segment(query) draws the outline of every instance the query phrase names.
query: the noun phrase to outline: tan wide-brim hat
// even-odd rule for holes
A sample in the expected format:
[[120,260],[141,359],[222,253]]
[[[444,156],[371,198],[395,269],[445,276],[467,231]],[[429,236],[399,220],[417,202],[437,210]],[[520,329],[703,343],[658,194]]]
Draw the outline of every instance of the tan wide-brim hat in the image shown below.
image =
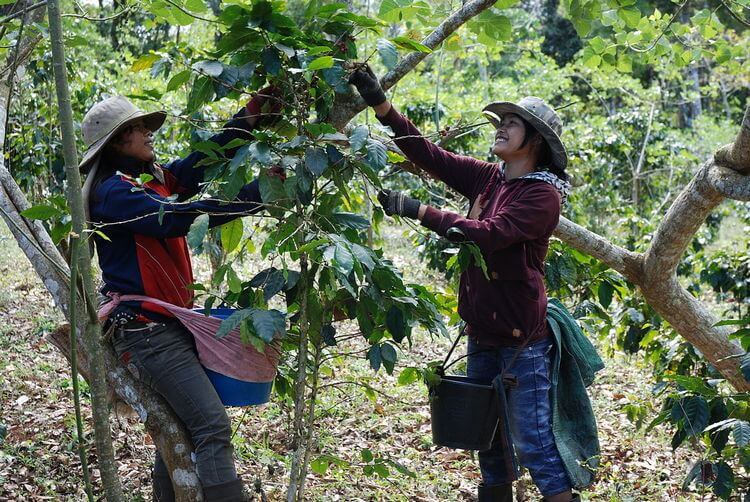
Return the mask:
[[158,130],[163,124],[166,118],[166,112],[162,111],[147,113],[138,109],[126,98],[122,96],[115,96],[104,100],[94,105],[85,115],[82,124],[82,133],[86,150],[79,165],[79,170],[84,173],[88,172],[108,141],[127,125],[139,119],[143,120],[145,125],[152,131]]
[[568,159],[566,149],[560,137],[563,129],[562,121],[554,110],[543,99],[532,96],[528,96],[521,99],[518,103],[506,102],[494,102],[488,105],[483,109],[483,113],[496,128],[499,126],[501,117],[505,114],[510,113],[518,115],[528,122],[545,138],[551,149],[553,164],[563,170],[567,167]]

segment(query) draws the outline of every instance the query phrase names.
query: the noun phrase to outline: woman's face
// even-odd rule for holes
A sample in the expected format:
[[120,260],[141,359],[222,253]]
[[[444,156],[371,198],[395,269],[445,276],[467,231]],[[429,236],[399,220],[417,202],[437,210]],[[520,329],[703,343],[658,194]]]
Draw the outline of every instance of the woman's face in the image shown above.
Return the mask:
[[155,154],[153,146],[153,134],[151,130],[146,127],[142,120],[135,122],[118,135],[113,144],[118,154],[131,157],[144,162],[152,162],[155,158]]
[[511,157],[524,153],[529,145],[525,145],[523,149],[520,149],[525,137],[526,132],[524,124],[518,115],[508,113],[502,116],[495,134],[495,142],[491,150],[491,152],[506,161]]

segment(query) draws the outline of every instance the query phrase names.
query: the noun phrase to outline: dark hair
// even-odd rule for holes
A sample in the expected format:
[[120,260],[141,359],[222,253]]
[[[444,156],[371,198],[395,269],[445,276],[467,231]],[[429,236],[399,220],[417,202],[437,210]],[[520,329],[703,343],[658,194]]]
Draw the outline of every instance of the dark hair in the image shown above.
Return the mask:
[[569,177],[565,170],[553,164],[552,150],[549,144],[540,132],[529,122],[523,118],[519,117],[523,123],[525,128],[525,134],[524,139],[520,147],[521,148],[528,144],[531,140],[537,137],[541,137],[542,141],[539,148],[538,154],[537,171],[548,171],[564,181],[568,181]]

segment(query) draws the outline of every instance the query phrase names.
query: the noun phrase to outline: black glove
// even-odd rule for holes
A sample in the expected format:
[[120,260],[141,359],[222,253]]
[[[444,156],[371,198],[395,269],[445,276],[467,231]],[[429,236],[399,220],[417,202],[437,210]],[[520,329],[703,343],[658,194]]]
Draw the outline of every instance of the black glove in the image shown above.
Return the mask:
[[350,76],[348,82],[355,86],[360,95],[369,106],[376,106],[386,101],[386,95],[381,87],[378,79],[368,65],[364,64],[355,70]]
[[403,216],[416,219],[418,216],[419,208],[421,204],[419,200],[409,197],[402,192],[387,190],[381,190],[378,194],[378,199],[386,214],[390,216],[395,215]]

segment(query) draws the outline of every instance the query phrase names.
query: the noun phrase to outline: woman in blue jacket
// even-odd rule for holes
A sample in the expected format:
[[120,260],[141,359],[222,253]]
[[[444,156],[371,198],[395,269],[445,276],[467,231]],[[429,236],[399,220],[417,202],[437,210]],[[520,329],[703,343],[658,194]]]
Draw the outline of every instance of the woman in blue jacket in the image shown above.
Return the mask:
[[[122,96],[104,99],[92,107],[83,119],[82,130],[87,149],[79,168],[88,174],[84,190],[90,222],[105,235],[94,235],[104,285],[101,292],[146,296],[187,308],[193,306],[193,292],[189,287],[194,281],[186,236],[193,221],[201,214],[209,214],[209,226],[215,226],[260,210],[262,206],[257,179],[241,188],[236,200],[227,203],[214,200],[189,200],[200,193],[206,170],[203,153],[195,152],[162,166],[155,162],[153,133],[160,128],[167,115],[163,112],[143,113]],[[166,310],[148,302],[122,302],[108,318],[115,324],[113,343],[117,356],[140,381],[164,397],[184,425],[193,443],[197,473],[206,501],[244,501],[242,484],[236,472],[232,455],[230,422],[221,402],[198,360],[192,335]],[[211,140],[222,147],[237,138],[247,139],[260,118],[267,89],[254,96]],[[174,493],[169,473],[158,450],[152,475],[155,501],[173,501]],[[230,149],[223,154],[230,159],[236,150]]]

